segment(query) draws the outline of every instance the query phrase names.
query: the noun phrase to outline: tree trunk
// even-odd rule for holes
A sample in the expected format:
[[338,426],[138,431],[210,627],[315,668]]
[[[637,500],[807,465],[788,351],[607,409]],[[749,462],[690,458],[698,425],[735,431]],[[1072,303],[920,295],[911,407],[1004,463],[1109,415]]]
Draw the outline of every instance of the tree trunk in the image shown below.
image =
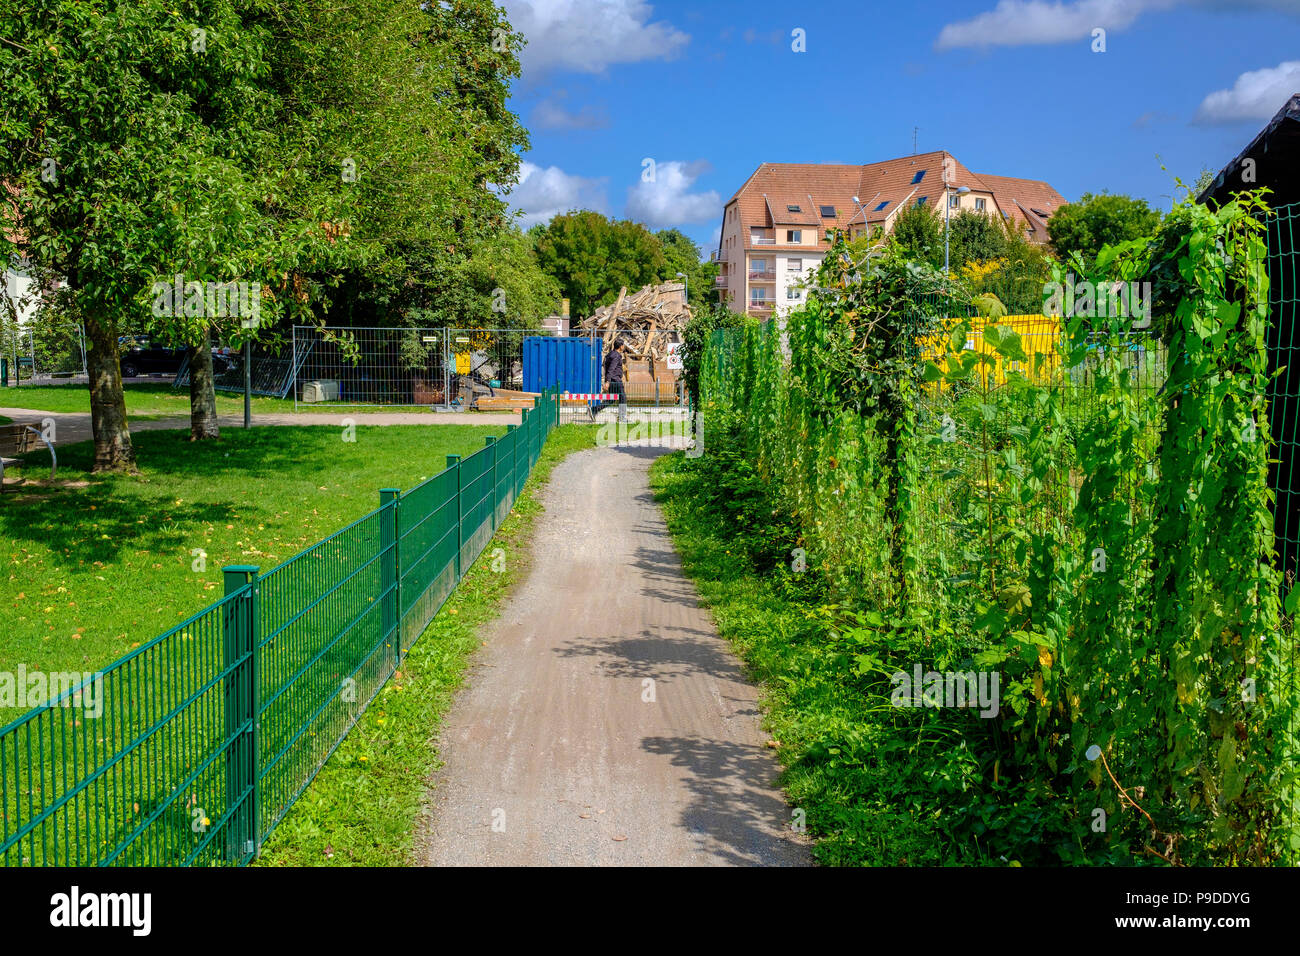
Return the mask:
[[214,373],[209,331],[205,329],[197,345],[192,351],[190,363],[191,441],[215,439],[219,437],[219,426],[215,398]]
[[111,329],[96,319],[86,316],[85,325],[90,344],[87,356],[94,446],[93,472],[117,471],[136,472],[136,462],[127,420],[117,343]]

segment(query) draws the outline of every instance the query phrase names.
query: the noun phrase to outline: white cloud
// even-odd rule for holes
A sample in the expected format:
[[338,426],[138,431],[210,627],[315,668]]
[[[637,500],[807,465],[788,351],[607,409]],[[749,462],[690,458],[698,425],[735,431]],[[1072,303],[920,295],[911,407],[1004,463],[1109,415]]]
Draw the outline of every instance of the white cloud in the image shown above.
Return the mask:
[[523,33],[528,42],[520,57],[526,74],[556,68],[588,73],[600,73],[613,64],[675,58],[689,42],[691,37],[665,21],[650,22],[654,7],[643,0],[501,0],[513,28]]
[[605,193],[605,178],[588,178],[568,174],[554,166],[543,168],[533,163],[523,162],[520,169],[520,181],[506,197],[512,209],[524,213],[519,221],[521,228],[526,229],[537,223],[545,223],[555,216],[577,209],[592,209],[604,212],[606,204]]
[[995,9],[978,15],[968,20],[944,25],[936,44],[937,49],[1060,43],[1091,36],[1092,30],[1099,27],[1109,30],[1122,29],[1132,24],[1145,9],[1171,6],[1177,0],[1080,0],[1070,3],[1041,0],[999,0]]
[[567,111],[561,101],[568,97],[565,91],[557,91],[554,95],[538,103],[531,115],[533,128],[541,130],[570,130],[607,128],[610,124],[609,118],[604,108],[594,107],[589,104],[583,106],[576,112]]
[[654,182],[639,181],[628,190],[627,215],[655,228],[710,221],[722,214],[722,199],[716,191],[689,193],[690,188],[702,173],[709,171],[709,165],[702,161],[688,164],[678,161],[663,161],[656,164]]
[[1300,60],[1283,62],[1276,67],[1247,72],[1240,75],[1231,89],[1219,90],[1206,96],[1198,110],[1194,121],[1199,124],[1220,124],[1270,119],[1294,93],[1300,92]]
[[1238,13],[1246,9],[1267,10],[1288,13],[1300,13],[1300,0],[998,0],[996,7],[967,20],[948,24],[943,27],[935,45],[939,50],[968,47],[1013,46],[1073,42],[1091,36],[1095,27],[1117,32],[1131,25],[1144,13],[1169,9],[1182,5]]

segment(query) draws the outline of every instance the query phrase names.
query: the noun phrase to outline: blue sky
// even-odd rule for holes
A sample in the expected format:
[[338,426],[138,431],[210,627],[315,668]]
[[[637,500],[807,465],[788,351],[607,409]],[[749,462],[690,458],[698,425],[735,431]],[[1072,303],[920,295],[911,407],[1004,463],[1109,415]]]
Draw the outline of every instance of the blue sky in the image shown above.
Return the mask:
[[[723,204],[761,162],[872,162],[912,153],[914,126],[918,151],[946,149],[973,171],[1045,179],[1070,200],[1101,190],[1131,194],[1167,209],[1175,190],[1173,176],[1192,182],[1203,167],[1220,170],[1300,85],[1300,0],[815,0],[811,2],[664,0],[498,0],[529,41],[510,104],[532,133],[532,147],[523,157],[525,178],[509,196],[526,226],[572,208],[592,208],[659,228],[678,226],[708,251],[714,247]],[[642,181],[646,159],[654,160],[654,183]],[[1104,30],[1105,52],[1094,52],[1096,28]],[[805,51],[795,53],[796,30],[803,31]]]

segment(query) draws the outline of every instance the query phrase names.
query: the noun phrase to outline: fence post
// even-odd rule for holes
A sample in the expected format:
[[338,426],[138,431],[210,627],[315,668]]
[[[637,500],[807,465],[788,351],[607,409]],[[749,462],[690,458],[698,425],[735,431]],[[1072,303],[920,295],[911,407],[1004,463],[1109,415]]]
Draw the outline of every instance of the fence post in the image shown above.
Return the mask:
[[382,515],[380,540],[381,558],[382,629],[386,636],[392,634],[395,665],[400,664],[402,653],[402,630],[401,575],[399,551],[400,531],[399,514],[401,491],[396,488],[384,488],[379,491],[381,508],[391,504],[390,514]]
[[[514,484],[515,474],[514,469],[516,449],[518,442],[518,435],[514,434],[509,443],[509,482],[502,500],[508,500],[512,505],[514,500]],[[517,426],[513,424],[509,424],[506,426],[508,438],[513,433],[517,432]]]
[[[528,408],[521,408],[519,415],[519,431],[524,433],[519,436],[519,444],[524,446],[524,460],[528,460],[528,443],[532,435],[528,427]],[[524,481],[520,478],[519,467],[519,458],[516,454],[515,463],[515,498],[519,497],[524,488]],[[525,467],[523,478],[529,477]]]
[[455,578],[458,583],[461,579],[462,570],[461,565],[461,554],[463,546],[463,523],[461,509],[462,505],[461,494],[461,476],[459,464],[461,459],[460,455],[448,454],[446,458],[446,467],[450,469],[454,468],[456,477],[457,549],[455,559]]
[[[530,443],[529,471],[530,473],[537,459],[539,450],[538,437],[541,434],[543,421],[539,413],[536,420],[533,439]],[[533,399],[533,409],[540,413],[540,405],[541,399],[538,397]]]
[[497,468],[496,467],[496,451],[495,444],[497,439],[493,436],[489,436],[485,438],[485,447],[491,448],[492,462],[492,494],[491,527],[494,533],[497,526],[497,510],[496,487]]
[[223,615],[224,686],[226,803],[229,811],[241,798],[246,800],[227,822],[226,857],[228,862],[241,863],[251,854],[256,854],[258,839],[258,750],[257,727],[259,712],[256,640],[258,630],[258,566],[232,565],[223,568],[226,596],[246,592],[226,605]]

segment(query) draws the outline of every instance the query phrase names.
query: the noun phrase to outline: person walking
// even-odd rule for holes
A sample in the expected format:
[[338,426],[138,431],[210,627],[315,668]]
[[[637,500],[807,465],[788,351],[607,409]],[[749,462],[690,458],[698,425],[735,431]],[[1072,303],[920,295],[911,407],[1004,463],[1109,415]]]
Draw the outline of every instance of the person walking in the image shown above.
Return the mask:
[[[615,393],[618,397],[618,422],[627,422],[626,392],[624,382],[624,347],[622,341],[615,341],[609,353],[605,356],[603,369],[606,386],[604,391]],[[598,405],[593,406],[592,413],[593,421],[601,409],[608,403],[602,399]]]

